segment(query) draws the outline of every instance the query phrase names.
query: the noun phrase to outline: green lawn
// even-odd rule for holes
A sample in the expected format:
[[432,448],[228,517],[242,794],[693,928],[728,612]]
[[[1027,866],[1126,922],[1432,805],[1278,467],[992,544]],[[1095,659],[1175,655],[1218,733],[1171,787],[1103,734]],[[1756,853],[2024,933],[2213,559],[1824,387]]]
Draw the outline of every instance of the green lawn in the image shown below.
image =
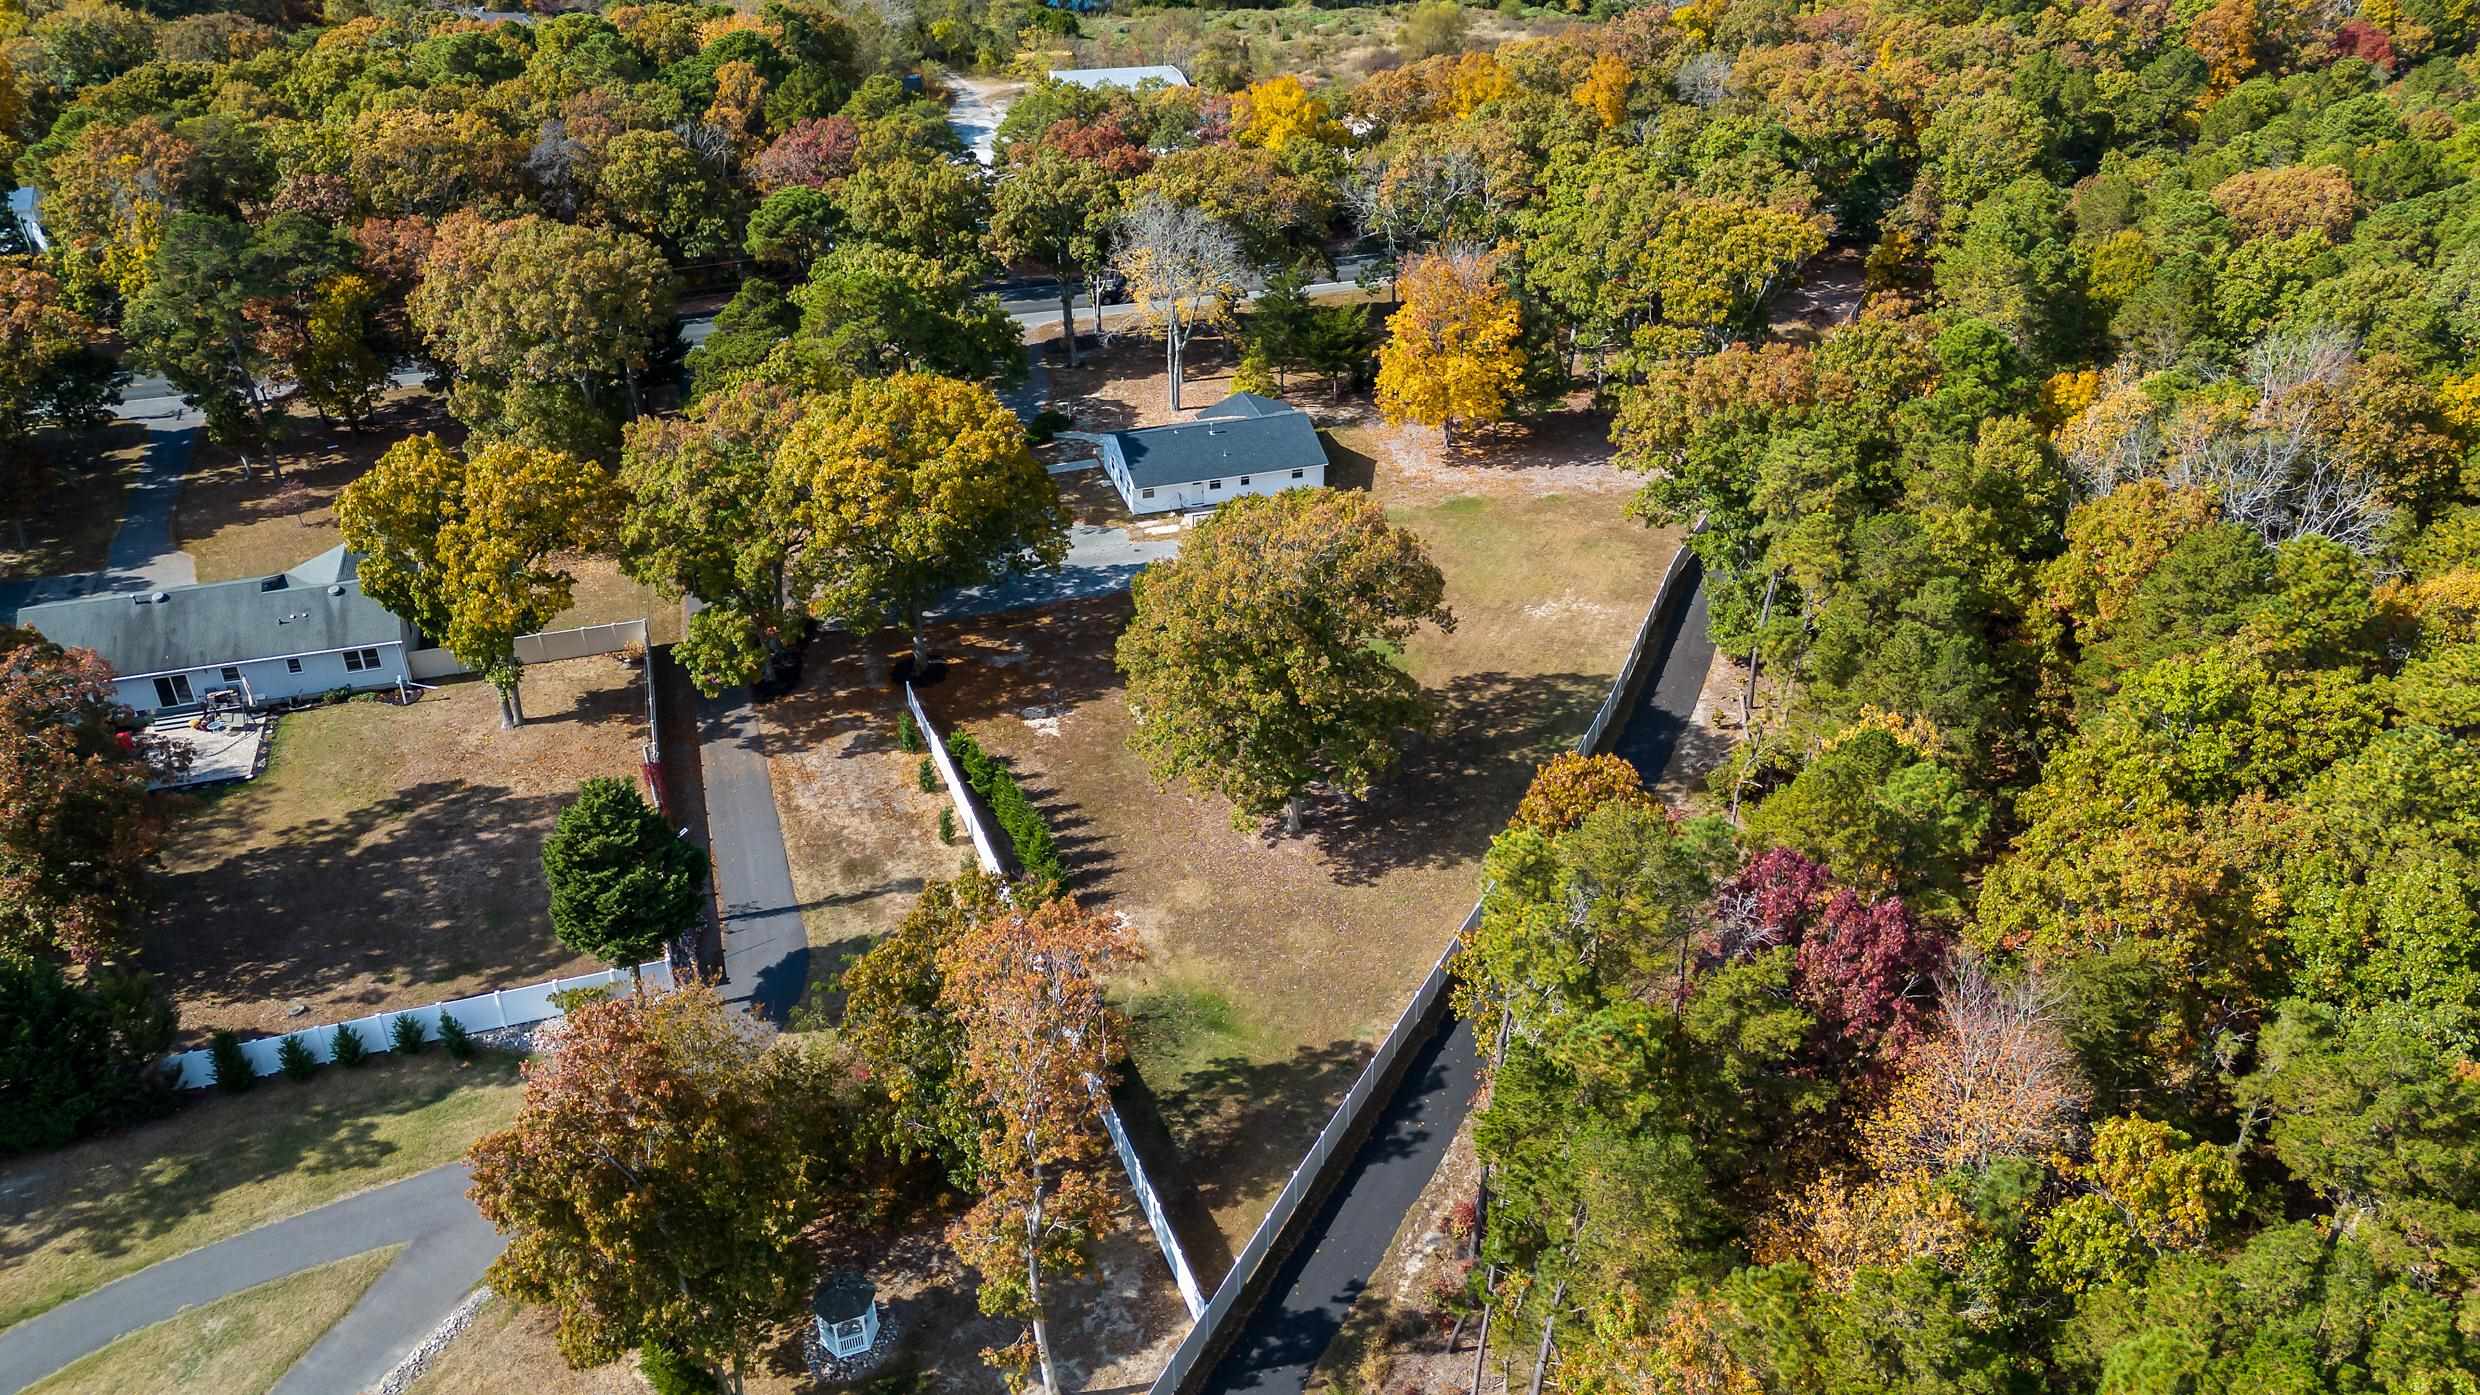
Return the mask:
[[285,1277],[200,1306],[122,1338],[31,1387],[25,1395],[178,1395],[182,1392],[212,1392],[216,1395],[264,1395],[328,1328],[344,1316],[401,1251],[401,1245],[373,1251]]
[[224,1238],[459,1158],[475,1139],[513,1119],[520,1092],[515,1058],[488,1052],[463,1065],[434,1052],[411,1060],[380,1057],[363,1070],[326,1069],[303,1085],[271,1077],[246,1096],[201,1098],[168,1119],[0,1166],[0,1328],[9,1327],[139,1269]]

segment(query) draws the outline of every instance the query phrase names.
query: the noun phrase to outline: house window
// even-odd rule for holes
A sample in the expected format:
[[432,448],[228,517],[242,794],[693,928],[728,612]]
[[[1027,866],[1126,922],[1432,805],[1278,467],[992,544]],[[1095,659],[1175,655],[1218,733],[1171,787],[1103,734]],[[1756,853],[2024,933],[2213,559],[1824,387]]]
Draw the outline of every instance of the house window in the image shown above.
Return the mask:
[[1290,472],[1290,478],[1296,480],[1305,478],[1305,470],[1299,469],[1295,469]]
[[194,699],[192,687],[187,676],[177,674],[164,677],[159,677],[154,680],[159,707],[170,707],[192,703]]
[[1238,480],[1239,487],[1247,488],[1250,484],[1250,477],[1244,476]]
[[1150,488],[1145,488],[1140,491],[1140,497],[1144,499],[1152,499],[1155,495],[1154,489]]
[[288,674],[300,674],[303,670],[302,660],[297,658],[288,658],[286,662]]
[[1209,481],[1209,490],[1220,490],[1223,486],[1223,481],[1219,479]]
[[374,648],[344,651],[345,667],[348,672],[355,672],[379,668],[380,663],[378,649]]
[[241,673],[239,668],[234,666],[223,666],[220,670],[220,681],[227,684],[238,684],[241,680]]

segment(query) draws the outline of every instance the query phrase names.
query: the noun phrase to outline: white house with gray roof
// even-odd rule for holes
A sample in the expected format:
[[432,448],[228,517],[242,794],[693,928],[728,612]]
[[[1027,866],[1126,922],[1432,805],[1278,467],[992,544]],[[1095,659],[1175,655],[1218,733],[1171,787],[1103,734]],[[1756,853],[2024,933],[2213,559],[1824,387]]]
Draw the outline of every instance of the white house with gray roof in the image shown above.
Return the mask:
[[363,593],[358,582],[358,555],[338,546],[286,572],[269,576],[159,590],[107,593],[24,607],[17,619],[63,647],[93,649],[111,667],[121,702],[143,714],[176,713],[201,707],[210,693],[231,692],[248,705],[278,703],[344,689],[358,691],[394,688],[403,679],[438,670],[428,662],[438,651],[413,652],[422,642],[416,629]]
[[1238,494],[1276,494],[1286,489],[1325,485],[1328,461],[1308,414],[1272,398],[1239,392],[1208,408],[1190,422],[1094,435],[1102,466],[1133,514],[1142,514],[1213,507]]

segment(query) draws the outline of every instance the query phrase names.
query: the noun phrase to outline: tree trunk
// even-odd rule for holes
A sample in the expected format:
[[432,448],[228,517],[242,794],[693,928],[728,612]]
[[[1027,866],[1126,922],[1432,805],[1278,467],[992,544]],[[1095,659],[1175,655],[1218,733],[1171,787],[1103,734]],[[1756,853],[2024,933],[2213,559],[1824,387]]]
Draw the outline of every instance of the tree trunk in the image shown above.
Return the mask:
[[1495,1264],[1485,1270],[1485,1287],[1483,1309],[1478,1335],[1470,1388],[1471,1395],[1479,1395],[1484,1376],[1488,1339],[1494,1311],[1493,1295],[1495,1276]]
[[924,633],[924,621],[920,608],[913,608],[908,615],[908,624],[914,670],[914,675],[917,681],[924,677],[931,655]]
[[1544,1327],[1527,1395],[1540,1395],[1548,1357],[1551,1351],[1559,1303],[1563,1295],[1565,1279],[1561,1278],[1555,1286],[1544,1319]]
[[519,686],[513,682],[500,691],[501,730],[512,729],[522,725],[525,721]]
[[1093,303],[1092,308],[1093,321],[1098,343],[1102,340],[1105,332],[1103,312],[1103,295],[1098,279],[1089,275],[1086,280],[1087,292]]
[[1042,1304],[1037,1238],[1040,1232],[1042,1211],[1038,1180],[1034,1203],[1028,1214],[1027,1237],[1028,1301],[1031,1312],[1031,1322],[1046,1395],[1060,1395]]
[[1058,287],[1067,366],[1073,368],[1078,366],[1077,334],[1073,306],[1072,282],[1064,271],[1058,276]]
[[1284,808],[1285,825],[1287,836],[1297,836],[1301,833],[1302,819],[1302,802],[1300,794],[1296,792],[1287,797]]
[[1181,410],[1181,331],[1176,301],[1171,302],[1166,323],[1166,334],[1169,410],[1175,413]]

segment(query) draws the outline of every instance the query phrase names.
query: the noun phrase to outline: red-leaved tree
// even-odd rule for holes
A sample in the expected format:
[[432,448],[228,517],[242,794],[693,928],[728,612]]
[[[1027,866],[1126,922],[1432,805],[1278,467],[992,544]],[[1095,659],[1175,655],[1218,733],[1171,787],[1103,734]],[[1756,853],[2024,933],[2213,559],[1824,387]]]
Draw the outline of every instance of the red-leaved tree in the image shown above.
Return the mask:
[[107,666],[90,650],[63,650],[30,630],[0,627],[0,955],[55,954],[88,966],[126,952],[128,922],[141,897],[159,829],[146,804],[147,766],[134,745],[124,744],[111,728],[115,697]]

